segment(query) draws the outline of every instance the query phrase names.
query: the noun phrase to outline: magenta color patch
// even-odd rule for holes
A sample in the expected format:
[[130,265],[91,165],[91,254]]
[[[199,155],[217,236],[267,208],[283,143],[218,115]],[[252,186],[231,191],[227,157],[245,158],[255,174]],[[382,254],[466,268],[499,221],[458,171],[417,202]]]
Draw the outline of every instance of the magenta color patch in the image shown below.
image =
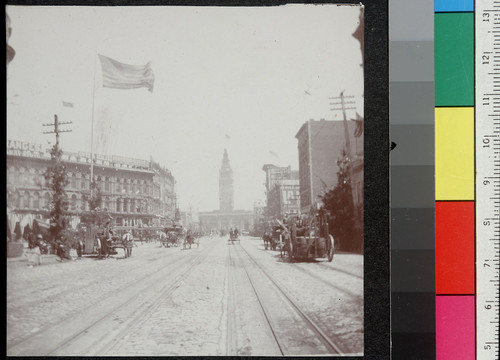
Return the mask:
[[462,295],[464,296],[436,296],[436,360],[467,360],[475,358],[475,296]]

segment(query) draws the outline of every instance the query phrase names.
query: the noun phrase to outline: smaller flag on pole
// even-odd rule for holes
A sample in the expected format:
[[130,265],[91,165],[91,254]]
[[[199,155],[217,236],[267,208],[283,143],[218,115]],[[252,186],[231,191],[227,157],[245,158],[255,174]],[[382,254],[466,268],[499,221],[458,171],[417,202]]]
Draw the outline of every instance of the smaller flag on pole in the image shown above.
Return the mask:
[[122,63],[108,57],[98,54],[101,62],[103,78],[103,86],[106,87],[118,89],[131,89],[145,87],[151,92],[153,91],[154,83],[154,74],[152,70],[150,62],[145,65],[131,65]]
[[62,101],[62,105],[65,107],[69,107],[72,108],[74,107],[73,103]]

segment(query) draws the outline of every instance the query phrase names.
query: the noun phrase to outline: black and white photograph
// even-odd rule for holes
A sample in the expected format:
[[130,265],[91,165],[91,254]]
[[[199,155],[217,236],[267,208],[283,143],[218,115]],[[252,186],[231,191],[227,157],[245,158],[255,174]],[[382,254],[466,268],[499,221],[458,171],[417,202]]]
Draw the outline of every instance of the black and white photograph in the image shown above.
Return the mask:
[[358,4],[290,4],[273,6],[6,6],[7,73],[6,82],[6,180],[7,222],[6,348],[8,356],[357,356],[365,355],[364,236],[364,5]]

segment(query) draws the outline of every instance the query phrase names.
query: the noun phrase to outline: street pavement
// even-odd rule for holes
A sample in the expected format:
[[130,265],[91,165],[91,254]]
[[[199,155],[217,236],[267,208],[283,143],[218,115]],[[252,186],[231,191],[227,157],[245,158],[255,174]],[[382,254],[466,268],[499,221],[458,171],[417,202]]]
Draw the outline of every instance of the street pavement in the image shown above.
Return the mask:
[[[320,355],[338,353],[345,355],[363,353],[363,256],[349,253],[335,254],[332,262],[321,259],[290,263],[277,251],[265,250],[261,239],[246,237],[233,244],[228,244],[226,237],[200,238],[200,245],[189,249],[180,247],[164,248],[158,243],[144,243],[136,246],[128,259],[121,252],[103,261],[89,255],[79,260],[60,262],[52,258],[41,265],[30,267],[26,261],[7,261],[7,354],[13,356],[48,355],[79,356],[201,356]],[[334,351],[303,321],[304,316],[316,324],[322,333],[336,345]],[[305,315],[300,315],[293,306],[300,308]]]

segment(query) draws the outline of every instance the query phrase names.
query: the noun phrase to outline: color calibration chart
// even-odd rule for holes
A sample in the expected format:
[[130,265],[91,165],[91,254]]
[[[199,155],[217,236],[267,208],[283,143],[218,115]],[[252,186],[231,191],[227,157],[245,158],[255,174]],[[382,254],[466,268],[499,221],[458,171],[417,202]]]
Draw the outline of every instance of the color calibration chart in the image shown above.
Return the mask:
[[436,359],[499,359],[499,315],[500,163],[500,0],[435,0],[435,84],[436,216]]

